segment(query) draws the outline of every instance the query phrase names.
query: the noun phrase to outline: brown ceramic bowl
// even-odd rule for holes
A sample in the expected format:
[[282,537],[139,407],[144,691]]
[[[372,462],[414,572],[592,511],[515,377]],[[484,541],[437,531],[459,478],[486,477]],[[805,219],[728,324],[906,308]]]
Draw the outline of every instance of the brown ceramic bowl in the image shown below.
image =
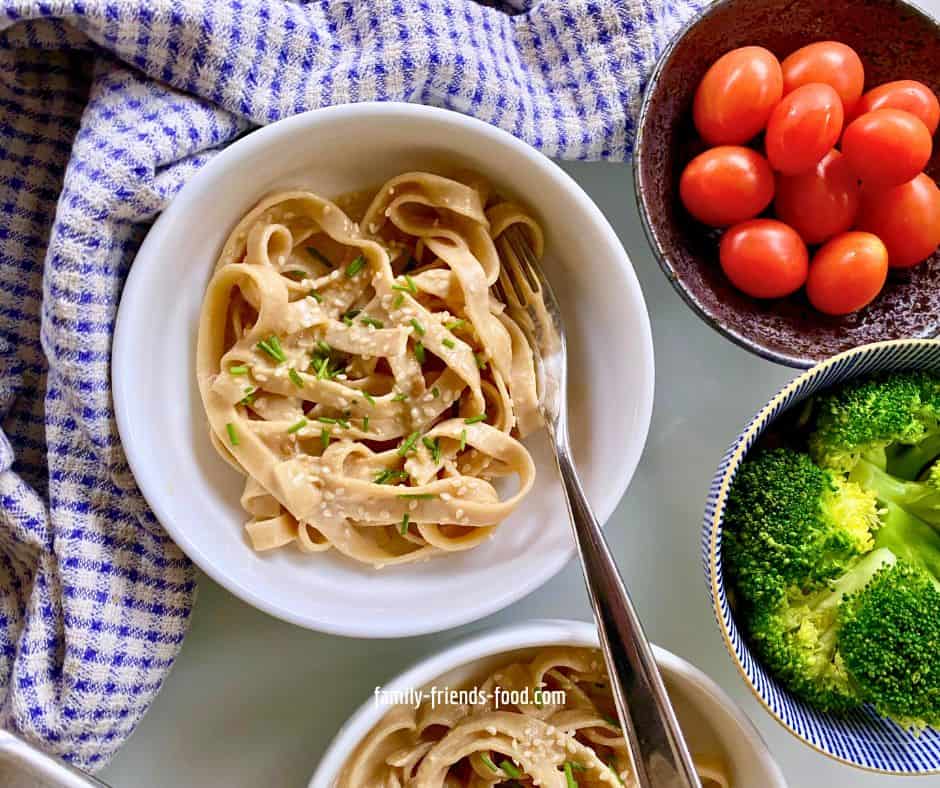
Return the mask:
[[[902,0],[719,0],[708,7],[676,35],[660,59],[649,81],[641,110],[634,163],[635,189],[646,234],[664,272],[688,304],[711,326],[741,346],[765,358],[790,366],[807,368],[832,355],[866,343],[901,338],[932,338],[940,335],[940,251],[913,269],[892,271],[884,291],[871,305],[852,315],[834,319],[813,310],[802,293],[782,300],[760,301],[740,293],[725,278],[718,264],[718,242],[722,232],[698,223],[686,213],[678,197],[678,179],[685,164],[705,147],[698,139],[690,115],[695,89],[709,66],[726,51],[745,45],[762,45],[781,58],[810,42],[832,39],[847,43],[859,53],[866,71],[866,88],[901,78],[921,80],[940,95],[940,24],[925,12]],[[934,153],[926,171],[936,180],[940,175],[940,140],[934,139]]]

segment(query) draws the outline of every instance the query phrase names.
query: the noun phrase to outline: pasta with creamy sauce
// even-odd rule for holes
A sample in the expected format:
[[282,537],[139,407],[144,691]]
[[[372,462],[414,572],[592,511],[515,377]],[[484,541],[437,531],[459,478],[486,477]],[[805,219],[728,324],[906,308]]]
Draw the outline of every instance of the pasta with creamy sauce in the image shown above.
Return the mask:
[[[487,538],[530,490],[535,476],[534,462],[520,439],[539,425],[533,356],[522,331],[490,291],[500,272],[500,235],[513,224],[523,228],[538,256],[543,252],[542,230],[519,206],[494,196],[485,182],[472,174],[455,179],[414,171],[389,180],[376,193],[351,195],[333,202],[306,191],[285,191],[264,199],[239,222],[224,245],[201,308],[196,373],[215,449],[246,478],[241,504],[250,516],[245,529],[256,551],[294,544],[307,553],[334,549],[358,561],[380,567],[471,548]],[[519,479],[515,492],[502,498],[493,480],[508,475]]]
[[[435,704],[429,698],[418,705],[395,705],[367,735],[342,769],[336,788],[501,788],[539,786],[546,788],[637,786],[628,750],[616,717],[616,712],[602,656],[594,649],[567,647],[543,648],[530,658],[501,665],[498,669],[463,685],[480,689],[466,702]],[[704,788],[730,788],[731,783],[722,759],[715,754],[692,754]]]

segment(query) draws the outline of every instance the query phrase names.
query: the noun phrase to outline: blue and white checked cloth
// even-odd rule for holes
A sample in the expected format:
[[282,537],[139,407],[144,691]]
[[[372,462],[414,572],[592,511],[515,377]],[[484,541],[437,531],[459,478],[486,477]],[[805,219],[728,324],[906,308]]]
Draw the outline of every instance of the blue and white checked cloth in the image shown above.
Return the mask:
[[192,174],[225,145],[246,130],[313,107],[369,100],[405,100],[452,108],[498,125],[558,158],[624,159],[629,153],[642,85],[656,55],[681,21],[706,0],[517,0],[501,3],[460,0],[322,0],[298,4],[277,0],[0,0],[0,651],[0,722],[87,769],[101,768],[134,728],[163,682],[185,635],[196,589],[194,569],[161,529],[135,486],[117,437],[109,390],[110,344],[122,283],[149,224]]

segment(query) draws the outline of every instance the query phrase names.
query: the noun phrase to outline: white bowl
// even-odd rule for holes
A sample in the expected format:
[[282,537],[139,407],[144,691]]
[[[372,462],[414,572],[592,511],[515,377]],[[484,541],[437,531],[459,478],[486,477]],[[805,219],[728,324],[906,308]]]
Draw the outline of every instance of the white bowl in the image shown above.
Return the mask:
[[118,315],[112,364],[115,411],[124,448],[142,493],[174,541],[213,579],[249,603],[290,622],[313,629],[352,636],[393,637],[440,631],[500,610],[541,585],[561,569],[574,552],[567,515],[547,441],[541,433],[528,443],[539,469],[535,488],[492,540],[472,550],[420,564],[374,570],[330,553],[306,555],[290,548],[267,554],[253,553],[244,538],[239,478],[212,450],[195,378],[195,344],[200,306],[216,257],[231,228],[263,195],[288,187],[302,187],[328,196],[380,184],[386,178],[412,169],[469,166],[487,175],[502,192],[526,204],[545,227],[547,250],[546,269],[561,299],[570,340],[571,426],[577,464],[599,520],[606,521],[625,491],[641,455],[651,416],[654,371],[650,328],[644,301],[631,263],[609,223],[582,189],[550,160],[503,131],[456,113],[409,104],[363,103],[307,112],[255,131],[217,156],[182,189],[148,234],[130,271]]
[[[752,723],[716,683],[688,662],[664,649],[654,646],[655,655],[685,736],[693,750],[698,747],[721,753],[729,769],[732,785],[737,787],[786,788],[784,777]],[[597,633],[593,625],[583,622],[564,620],[537,620],[503,627],[476,635],[425,660],[383,685],[383,690],[395,692],[426,687],[431,684],[456,687],[466,675],[485,670],[489,660],[495,665],[511,661],[515,652],[550,646],[599,647]],[[359,708],[334,737],[309,783],[309,788],[328,788],[334,785],[344,764],[365,736],[388,710],[371,698]]]

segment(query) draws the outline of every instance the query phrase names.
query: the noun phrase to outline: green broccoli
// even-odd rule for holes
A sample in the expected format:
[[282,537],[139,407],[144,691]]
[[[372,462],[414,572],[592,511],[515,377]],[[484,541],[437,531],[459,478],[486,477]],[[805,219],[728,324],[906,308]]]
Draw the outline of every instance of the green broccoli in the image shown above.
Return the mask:
[[[877,453],[874,461],[856,458],[849,477],[817,466],[807,455],[787,448],[760,452],[743,463],[729,493],[723,538],[724,558],[737,595],[734,603],[757,655],[786,687],[822,711],[843,712],[867,702],[902,725],[915,727],[940,723],[940,534],[910,510],[891,501],[889,484],[903,484],[877,464]],[[931,468],[920,485],[930,491],[940,472]]]
[[848,598],[840,608],[839,617],[838,647],[845,670],[859,689],[861,698],[872,705],[880,714],[890,717],[905,727],[918,729],[928,725],[940,727],[940,586],[936,577],[905,561],[898,561],[895,565],[881,569],[861,593]]
[[897,559],[888,549],[871,552],[857,562],[831,586],[807,593],[793,588],[781,605],[756,607],[749,619],[749,634],[756,651],[767,666],[790,690],[822,711],[841,712],[857,707],[861,702],[861,697],[838,649],[840,609],[844,601],[862,590],[884,565],[894,563]]
[[793,585],[800,591],[812,589],[843,573],[852,560],[873,548],[872,531],[879,523],[876,498],[851,482],[844,481],[831,472],[818,468],[806,454],[782,448],[761,452],[741,465],[729,494],[723,539],[729,573],[744,598],[753,605],[773,605],[781,603]]
[[932,469],[924,481],[909,481],[894,475],[863,458],[854,467],[847,478],[873,493],[881,502],[895,504],[940,530],[940,473]]
[[816,401],[816,428],[809,440],[810,453],[820,466],[848,473],[861,458],[902,478],[913,479],[940,455],[940,379],[926,372],[905,372],[849,383],[824,394]]

